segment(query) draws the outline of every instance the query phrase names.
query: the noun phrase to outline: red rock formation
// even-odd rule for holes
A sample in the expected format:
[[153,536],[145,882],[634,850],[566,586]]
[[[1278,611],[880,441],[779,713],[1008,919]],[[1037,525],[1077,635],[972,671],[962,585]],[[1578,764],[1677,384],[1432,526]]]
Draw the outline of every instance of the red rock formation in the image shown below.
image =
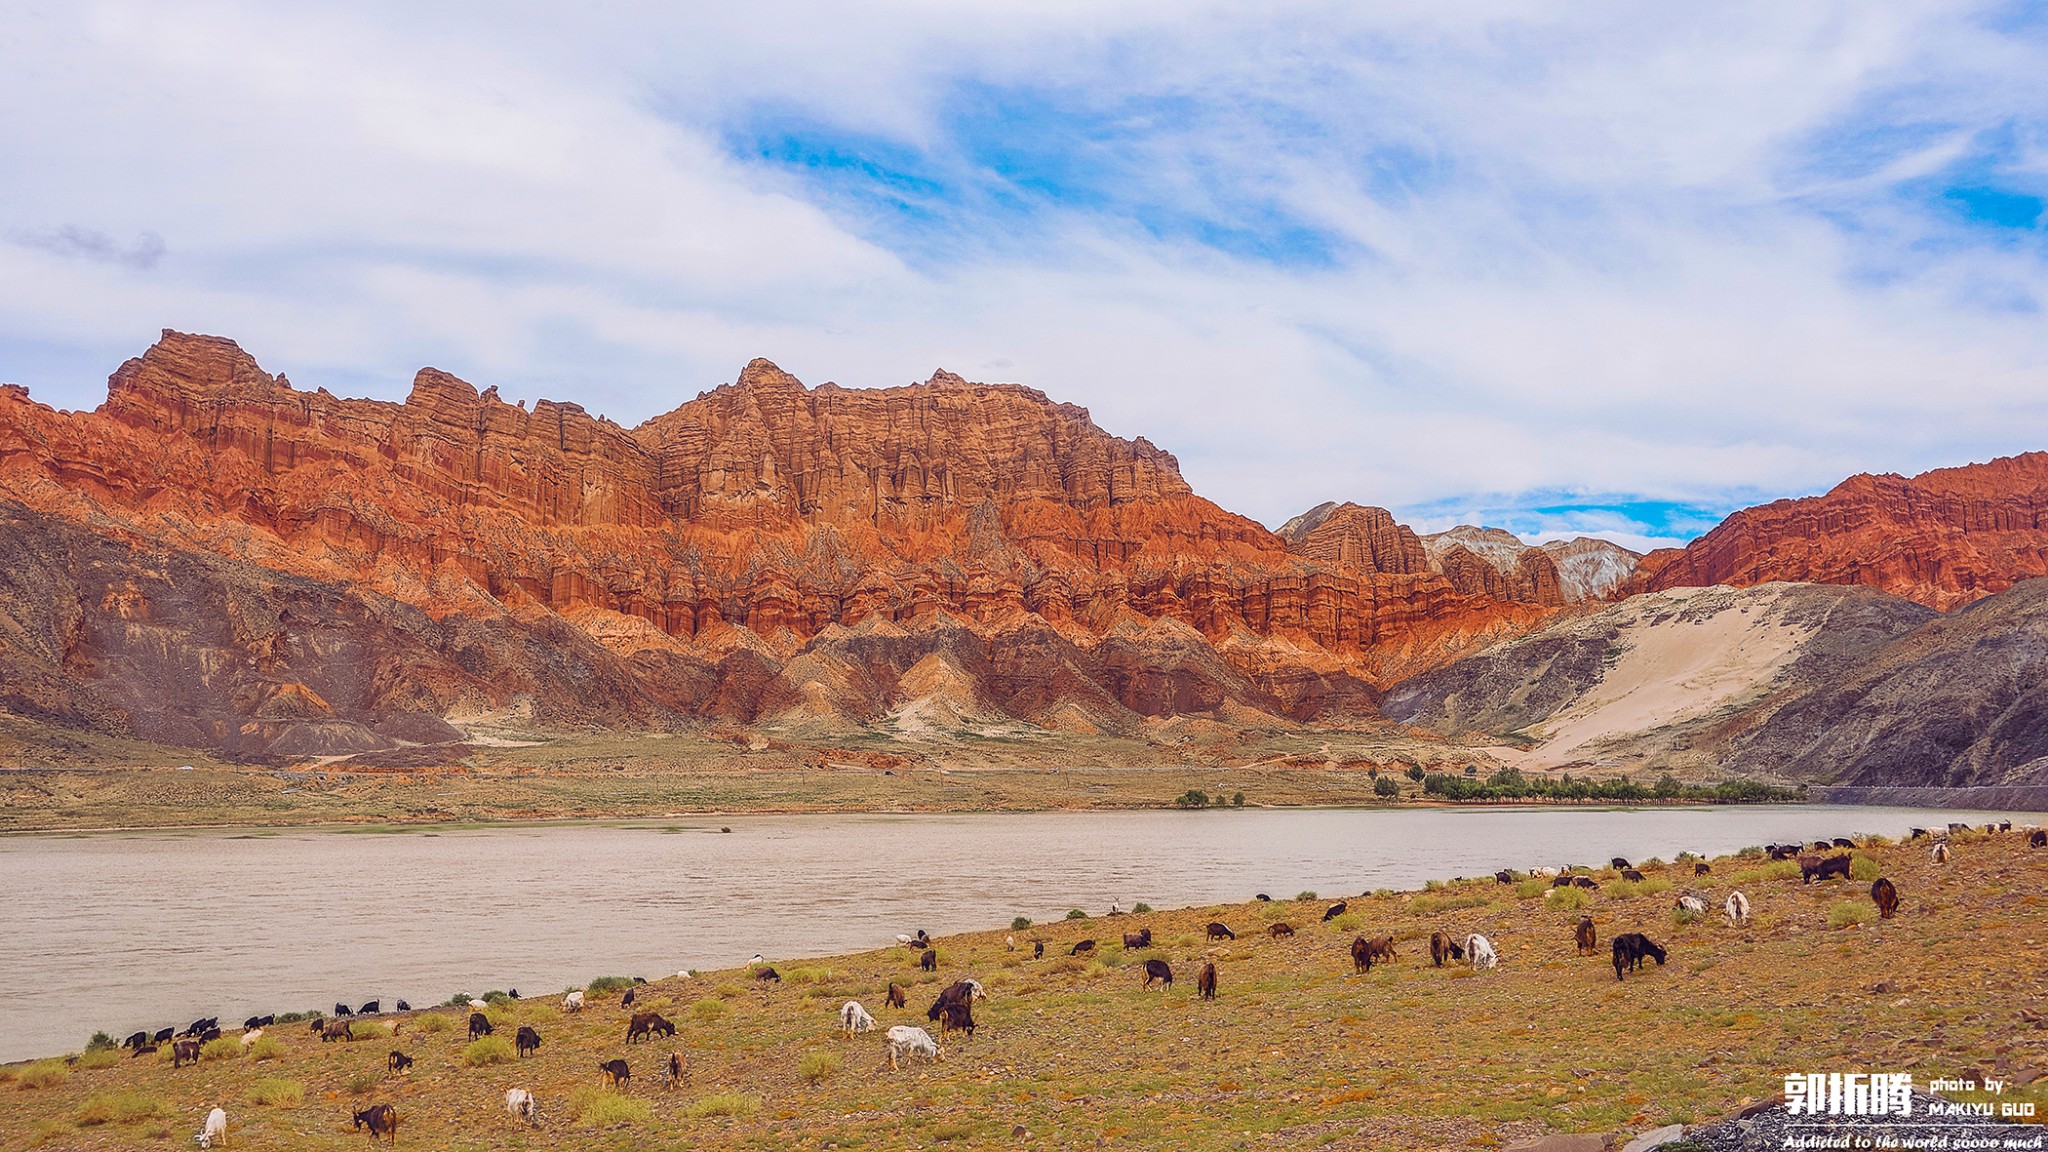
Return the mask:
[[[1555,569],[1465,591],[1433,572],[1416,537],[1381,510],[1331,505],[1288,541],[1193,494],[1169,452],[1103,433],[1082,409],[1019,386],[974,384],[942,371],[925,384],[879,390],[809,389],[765,360],[751,362],[738,379],[630,431],[565,402],[513,406],[442,371],[422,369],[402,405],[296,390],[225,339],[171,334],[112,376],[107,403],[92,413],[57,413],[13,388],[0,393],[0,496],[128,543],[234,559],[340,587],[372,589],[437,617],[553,614],[670,678],[649,694],[679,712],[753,718],[781,707],[834,710],[865,720],[892,708],[895,677],[939,649],[913,645],[855,674],[830,657],[831,630],[878,620],[929,635],[1054,636],[1090,655],[1059,655],[1098,696],[1141,716],[1237,704],[1300,715],[1370,699],[1355,687],[1531,615],[1497,598],[1555,605]],[[995,673],[957,638],[945,642],[951,666],[1008,678],[979,689],[989,701],[1020,699],[1013,670]],[[816,650],[803,680],[783,668],[798,652]],[[1173,620],[1187,633],[1128,633]],[[274,684],[255,696],[304,702]],[[1057,713],[1041,700],[1012,714]]]
[[1909,478],[1891,474],[1853,476],[1819,497],[1783,500],[1737,512],[1685,548],[1658,550],[1643,558],[1629,587],[1633,591],[1719,584],[1744,585],[1780,581],[1870,585],[1943,611],[2003,590],[2024,579],[2048,575],[2048,453],[2036,452],[1960,467],[1934,470]]

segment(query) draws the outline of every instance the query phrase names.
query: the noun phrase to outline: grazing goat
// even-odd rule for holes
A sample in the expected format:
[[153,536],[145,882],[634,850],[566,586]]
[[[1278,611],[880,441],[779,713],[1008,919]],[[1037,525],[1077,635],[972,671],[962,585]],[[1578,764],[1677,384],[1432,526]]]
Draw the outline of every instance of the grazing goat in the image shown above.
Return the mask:
[[1909,839],[1919,839],[1927,837],[1930,834],[1926,828],[1916,827],[1910,829]]
[[1475,970],[1491,970],[1497,965],[1498,957],[1490,941],[1482,935],[1473,934],[1467,937],[1465,947],[1469,961]]
[[1643,874],[1639,871],[1633,868],[1626,868],[1621,870],[1621,876],[1623,880],[1639,883],[1644,880]]
[[1696,862],[1694,865],[1694,877],[1704,876],[1710,874],[1712,870],[1709,864],[1702,862]]
[[[931,1007],[927,1010],[927,1020],[940,1021],[950,1007],[957,1005],[969,1005],[976,999],[986,999],[986,994],[979,982],[971,980],[958,981],[941,991]],[[971,1021],[953,1027],[970,1027]]]
[[1259,893],[1255,895],[1255,900],[1262,902],[1269,902],[1273,899],[1269,894],[1263,893]]
[[346,1017],[353,1014],[351,1009],[345,1004],[337,1002],[334,1007],[333,1015],[337,1017]]
[[413,1066],[414,1060],[402,1051],[392,1050],[387,1057],[387,1071],[394,1072],[402,1072],[407,1071]]
[[1368,941],[1362,935],[1355,938],[1350,947],[1350,953],[1353,960],[1355,973],[1363,974],[1370,972],[1374,959],[1374,954]]
[[243,1027],[245,1031],[262,1027],[266,1025],[261,1017],[253,1016],[244,1021]]
[[1152,935],[1151,930],[1148,926],[1136,933],[1123,933],[1123,947],[1127,950],[1134,950],[1152,947]]
[[1730,894],[1724,905],[1724,909],[1734,927],[1742,927],[1746,925],[1751,915],[1750,903],[1743,893],[1737,891]]
[[952,1030],[962,1030],[971,1039],[977,1026],[972,1017],[970,1004],[962,1000],[945,1003],[941,1009],[939,1020],[942,1037]]
[[2031,831],[2028,838],[2028,846],[2034,848],[2048,847],[2048,830],[2038,828]]
[[563,1001],[562,1007],[565,1012],[576,1013],[583,1010],[585,994],[583,990],[568,992]]
[[1215,1000],[1217,991],[1217,970],[1214,962],[1207,962],[1198,976],[1197,987],[1200,998],[1208,1000]]
[[899,1060],[908,1061],[911,1057],[922,1056],[929,1060],[936,1061],[943,1059],[943,1053],[939,1046],[925,1029],[898,1024],[887,1031],[886,1050],[889,1067],[895,1071],[899,1066]]
[[127,1038],[122,1042],[122,1046],[131,1050],[137,1049],[149,1043],[149,1034],[145,1031],[138,1031]]
[[1326,923],[1345,913],[1348,908],[1348,901],[1339,901],[1326,909],[1322,919]]
[[[762,968],[753,974],[754,979],[764,983],[771,982],[779,984],[781,980],[779,972],[771,966]],[[929,970],[935,965],[935,953],[928,952],[924,955],[934,961],[930,963],[924,963],[923,967]]]
[[1270,934],[1273,939],[1290,938],[1296,934],[1296,930],[1289,924],[1282,922],[1270,926]]
[[396,1011],[403,1013],[412,1011],[411,1007],[407,1001],[401,999],[396,1002]]
[[240,1046],[245,1050],[251,1046],[265,1034],[262,1028],[256,1028],[246,1031],[240,1038]]
[[1169,991],[1175,978],[1167,961],[1156,959],[1149,959],[1144,962],[1144,979],[1140,990],[1149,989],[1155,981],[1160,983],[1163,991]]
[[1574,935],[1578,955],[1596,955],[1597,945],[1597,934],[1594,922],[1590,917],[1582,916],[1576,927]]
[[672,1051],[666,1064],[664,1076],[664,1089],[672,1089],[678,1087],[682,1084],[686,1076],[686,1067],[684,1059],[680,1052]]
[[388,1104],[377,1104],[368,1109],[352,1113],[353,1126],[358,1129],[367,1128],[370,1139],[374,1142],[383,1135],[394,1147],[397,1128],[400,1120],[397,1110]]
[[1070,949],[1070,956],[1093,952],[1096,946],[1096,941],[1092,938],[1079,941]]
[[1610,859],[1610,866],[1617,871],[1627,870],[1631,868],[1631,863],[1626,859],[1618,856]]
[[325,1022],[321,1030],[321,1041],[324,1043],[335,1040],[352,1042],[355,1038],[353,1033],[351,1021],[346,1019],[338,1019]]
[[1573,885],[1580,888],[1590,890],[1596,890],[1600,887],[1590,876],[1575,876],[1572,881]]
[[218,1024],[217,1018],[203,1018],[190,1024],[183,1032],[178,1034],[182,1037],[191,1037],[196,1036],[210,1029],[217,1028]]
[[1880,878],[1871,886],[1871,896],[1879,911],[1881,919],[1890,919],[1895,916],[1899,906],[1899,896],[1896,886],[1887,878]]
[[919,964],[920,969],[928,972],[937,970],[937,956],[935,950],[929,949],[920,953]]
[[1948,833],[1952,834],[1969,831],[1970,827],[1966,822],[1950,822],[1947,826]]
[[1527,870],[1529,877],[1543,878],[1554,877],[1560,874],[1560,870],[1556,868],[1544,867],[1533,867]]
[[1505,885],[1514,883],[1514,875],[1512,871],[1504,869],[1493,874],[1497,883]]
[[1665,963],[1667,952],[1641,933],[1626,933],[1615,937],[1612,942],[1612,961],[1618,981],[1623,980],[1625,971],[1639,970],[1645,957],[1653,958],[1660,967]]
[[1708,909],[1704,900],[1697,896],[1689,894],[1680,896],[1675,902],[1675,908],[1684,913],[1695,915],[1705,915]]
[[1559,875],[1554,878],[1551,885],[1552,889],[1570,887],[1575,884],[1577,877],[1569,875]]
[[482,1036],[492,1035],[493,1027],[487,1017],[481,1012],[472,1012],[468,1022],[469,1039],[473,1041]]
[[1812,848],[1813,852],[1826,852],[1833,846],[1830,841],[1824,840],[1818,840],[1813,843]]
[[1430,940],[1430,953],[1433,966],[1441,968],[1446,960],[1462,958],[1462,949],[1445,932],[1433,931]]
[[381,1014],[381,1000],[374,1000],[366,1003],[356,1010],[358,1016],[372,1016]]
[[1005,936],[1005,943],[1006,951],[1013,951],[1017,950],[1013,933]]
[[1936,844],[1932,851],[1931,856],[1934,863],[1941,864],[1947,863],[1950,857],[1950,851],[1947,842]]
[[474,998],[467,1000],[467,1006],[474,1011],[484,1011],[490,1006],[485,1000]]
[[886,1006],[901,1009],[906,1007],[906,991],[904,986],[891,982],[888,987],[885,1002]]
[[200,1148],[211,1148],[217,1143],[223,1148],[227,1147],[228,1118],[223,1108],[216,1106],[207,1114],[202,1131],[197,1138]]
[[620,1002],[622,1008],[630,1008],[634,1003],[636,999],[636,988],[628,988],[623,995]]
[[1206,929],[1207,938],[1211,940],[1222,939],[1235,940],[1235,932],[1221,922],[1210,922]]
[[598,1063],[600,1072],[610,1086],[616,1089],[623,1089],[629,1084],[632,1072],[624,1059],[613,1059]]
[[1833,878],[1847,879],[1850,877],[1851,859],[1850,855],[1838,855],[1823,859],[1816,856],[1801,856],[1799,860],[1803,884]]
[[154,1044],[161,1044],[170,1041],[173,1037],[174,1029],[168,1027],[158,1031],[151,1036],[150,1042]]
[[1034,939],[1033,944],[1033,959],[1042,959],[1044,954],[1045,946],[1043,939]]
[[536,1053],[541,1044],[541,1038],[537,1031],[529,1025],[521,1025],[516,1033],[515,1040],[516,1055],[520,1058],[524,1058],[531,1054]]
[[537,1100],[526,1088],[514,1087],[506,1091],[504,1098],[505,1110],[514,1117],[525,1121],[531,1126],[537,1126],[538,1122]]
[[1837,848],[1852,849],[1856,846],[1853,841],[1844,837],[1837,837],[1832,840],[1832,846]]
[[842,1033],[848,1037],[870,1031],[875,1025],[875,1021],[871,1014],[857,1001],[849,1000],[842,1007],[840,1015]]
[[627,1043],[648,1039],[655,1034],[672,1038],[676,1030],[674,1025],[656,1012],[650,1011],[636,1014],[630,1020],[626,1039]]

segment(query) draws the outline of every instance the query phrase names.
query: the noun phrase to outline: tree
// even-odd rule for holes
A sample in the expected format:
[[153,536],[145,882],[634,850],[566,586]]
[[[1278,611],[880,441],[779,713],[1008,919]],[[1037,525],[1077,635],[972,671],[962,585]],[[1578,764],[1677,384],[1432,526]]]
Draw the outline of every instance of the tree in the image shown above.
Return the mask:
[[1419,765],[1411,765],[1405,773],[1410,780],[1419,783],[1423,781],[1426,774],[1423,768]]
[[1683,792],[1683,787],[1676,777],[1666,772],[1656,783],[1654,787],[1654,794],[1660,798],[1676,798]]
[[1209,798],[1205,791],[1197,789],[1189,789],[1178,798],[1175,802],[1177,806],[1187,809],[1198,809],[1207,807],[1209,803]]
[[1246,799],[1245,794],[1241,791],[1237,791],[1232,798],[1232,805],[1237,808],[1241,808],[1245,806]]
[[1380,777],[1375,780],[1374,791],[1377,796],[1389,799],[1398,799],[1401,791],[1399,786],[1391,777]]

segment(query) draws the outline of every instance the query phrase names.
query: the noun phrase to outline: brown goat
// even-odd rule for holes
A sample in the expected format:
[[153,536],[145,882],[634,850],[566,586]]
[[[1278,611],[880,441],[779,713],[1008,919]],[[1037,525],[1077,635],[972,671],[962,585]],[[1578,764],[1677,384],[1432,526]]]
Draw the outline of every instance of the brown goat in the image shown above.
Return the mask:
[[1208,962],[1203,968],[1198,976],[1197,987],[1200,998],[1210,1000],[1216,999],[1218,970],[1213,962]]
[[1597,935],[1594,923],[1591,918],[1582,916],[1575,930],[1575,940],[1578,953],[1582,955],[1597,955]]
[[397,1110],[388,1104],[377,1104],[368,1109],[351,1113],[355,1129],[367,1128],[369,1137],[374,1143],[380,1135],[386,1137],[391,1144],[395,1146],[396,1131],[400,1120]]
[[889,985],[885,1001],[887,1006],[901,1009],[907,1006],[906,993],[904,986],[892,982]]
[[1295,935],[1295,929],[1290,925],[1283,922],[1272,925],[1270,929],[1271,936],[1275,939],[1290,938]]
[[1880,878],[1871,886],[1871,896],[1879,911],[1881,919],[1889,919],[1895,916],[1899,906],[1899,896],[1895,885],[1887,878]]

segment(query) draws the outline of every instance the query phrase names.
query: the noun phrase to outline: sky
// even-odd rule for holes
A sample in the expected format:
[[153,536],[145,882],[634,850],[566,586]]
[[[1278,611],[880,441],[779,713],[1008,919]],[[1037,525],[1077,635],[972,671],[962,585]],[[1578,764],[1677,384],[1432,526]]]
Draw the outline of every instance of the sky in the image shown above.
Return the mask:
[[567,398],[628,425],[675,407],[764,355],[812,385],[899,386],[943,368],[974,379],[1020,382],[1089,408],[1100,426],[1174,451],[1197,492],[1271,525],[1332,498],[1388,507],[1422,531],[1479,522],[1540,539],[1587,532],[1639,547],[1686,540],[1744,504],[1823,491],[1852,472],[1921,470],[2048,447],[2048,3],[1889,3],[1115,2],[637,4],[12,2],[0,61],[0,376],[65,409],[96,406],[110,372],[168,328],[230,336],[298,386],[400,400],[416,368],[432,364],[516,399]]

